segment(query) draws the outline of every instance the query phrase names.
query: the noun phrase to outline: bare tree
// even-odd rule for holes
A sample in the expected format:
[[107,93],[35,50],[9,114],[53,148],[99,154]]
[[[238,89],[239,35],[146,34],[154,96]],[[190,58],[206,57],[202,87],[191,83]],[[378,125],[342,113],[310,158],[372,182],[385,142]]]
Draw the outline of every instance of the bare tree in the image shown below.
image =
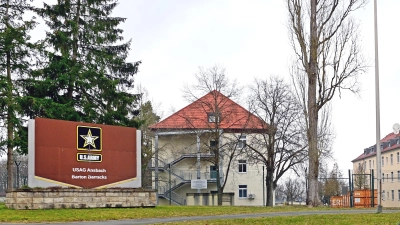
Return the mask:
[[[331,102],[327,102],[318,112],[317,139],[317,143],[318,157],[319,161],[324,160],[322,159],[328,160],[333,157],[332,149],[333,141],[335,138],[335,133],[332,122],[332,117],[331,113],[332,111]],[[293,87],[295,95],[302,112],[302,130],[304,131],[303,138],[306,143],[308,140],[307,134],[309,121],[307,107],[308,98],[307,93],[307,75],[294,66],[291,70],[290,73],[292,80]],[[307,167],[308,169],[308,162]]]
[[284,193],[286,196],[287,202],[291,202],[292,206],[294,204],[292,203],[298,199],[301,199],[304,195],[304,183],[300,181],[298,180],[300,179],[293,179],[290,177],[286,179],[286,180],[284,183]]
[[[207,69],[201,68],[195,76],[197,83],[194,85],[185,85],[184,90],[184,98],[190,102],[197,102],[196,106],[197,108],[196,112],[203,112],[208,115],[207,120],[204,124],[208,126],[199,131],[196,125],[198,118],[194,119],[191,115],[184,115],[182,116],[193,130],[195,132],[200,132],[198,136],[208,135],[209,139],[202,140],[213,140],[210,142],[203,142],[202,145],[207,148],[213,157],[206,159],[213,164],[216,170],[217,177],[216,181],[218,197],[218,205],[222,205],[222,199],[223,191],[227,181],[232,162],[238,153],[236,145],[238,142],[238,138],[228,139],[226,133],[232,133],[231,126],[236,124],[237,120],[247,120],[248,115],[238,118],[235,111],[237,107],[233,107],[233,102],[229,99],[236,99],[240,93],[240,89],[237,84],[236,80],[231,81],[225,74],[225,69],[217,65]],[[211,97],[206,99],[201,97],[208,93]]]
[[323,182],[323,189],[322,187],[323,193],[323,200],[326,204],[327,203],[331,196],[339,196],[342,194],[342,190],[345,185],[346,187],[346,183],[343,177],[343,175],[341,171],[340,171],[337,163],[335,163],[332,169],[329,173],[328,177],[325,178]]
[[252,110],[264,123],[269,125],[272,129],[268,129],[265,133],[256,134],[251,139],[248,146],[252,151],[248,153],[253,160],[263,163],[266,167],[266,178],[265,182],[267,191],[267,197],[266,206],[273,206],[274,189],[276,189],[278,180],[290,169],[296,165],[302,163],[306,156],[305,152],[306,146],[301,137],[304,132],[301,130],[301,109],[298,105],[295,97],[291,91],[289,86],[280,78],[276,77],[270,77],[269,79],[263,80],[255,80],[254,84],[251,88],[251,103]]
[[[349,16],[353,11],[365,5],[366,0],[357,0],[341,1],[337,0],[329,1],[325,1],[310,0],[310,5],[301,0],[287,0],[287,6],[289,17],[289,27],[293,49],[298,59],[298,68],[307,75],[307,137],[309,148],[308,154],[309,158],[309,198],[307,204],[312,206],[316,206],[320,204],[318,196],[318,169],[319,165],[318,158],[318,113],[321,108],[332,99],[336,92],[340,94],[341,90],[349,90],[355,93],[359,92],[357,78],[366,68],[365,62],[361,54],[359,44],[359,37],[357,23]],[[308,22],[309,26],[305,26]]]
[[[333,127],[331,117],[331,104],[329,101],[318,113],[318,119],[317,138],[318,159],[320,165],[325,163],[333,158],[332,147],[335,136],[334,128]],[[307,108],[307,97],[306,88],[307,84],[306,79],[306,74],[301,72],[297,70],[291,70],[292,83],[294,88],[294,92],[296,96],[298,103],[302,110],[302,129],[304,132],[302,138],[306,144],[308,139],[307,136],[308,117]],[[294,172],[299,176],[303,176],[303,171],[306,178],[308,179],[308,173],[309,163],[306,159],[302,164],[295,166]],[[308,180],[306,183],[306,202],[308,202]],[[319,167],[319,175],[322,172],[326,172],[324,167]],[[323,193],[321,188],[318,189],[319,196],[323,197]]]
[[357,168],[354,175],[354,187],[356,190],[360,190],[364,189],[369,188],[369,174],[366,174],[366,161],[362,161],[362,162],[358,164]]
[[284,190],[285,190],[284,185],[280,182],[279,182],[276,187],[275,189],[275,193],[276,205],[279,202],[284,202],[286,196]]

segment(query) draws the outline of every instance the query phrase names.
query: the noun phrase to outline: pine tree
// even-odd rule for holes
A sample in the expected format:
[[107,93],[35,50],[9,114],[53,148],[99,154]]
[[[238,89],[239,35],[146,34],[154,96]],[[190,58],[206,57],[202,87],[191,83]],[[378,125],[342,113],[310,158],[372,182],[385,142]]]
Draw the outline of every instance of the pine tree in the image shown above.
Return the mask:
[[138,95],[131,94],[134,82],[133,75],[137,73],[140,62],[128,63],[126,61],[131,41],[123,43],[122,30],[118,28],[119,23],[125,22],[125,18],[112,17],[111,13],[118,4],[116,0],[58,0],[57,4],[53,5],[44,4],[43,8],[37,10],[38,14],[44,19],[49,30],[46,34],[47,51],[45,55],[47,62],[43,68],[35,72],[33,78],[26,87],[26,97],[23,103],[25,114],[32,118],[39,117],[125,126],[139,126],[131,117],[137,114],[137,105]]
[[19,105],[21,98],[20,92],[24,82],[28,76],[35,60],[32,60],[36,51],[37,45],[30,42],[29,31],[33,29],[36,24],[34,18],[27,20],[23,20],[23,15],[30,7],[25,0],[0,0],[0,13],[2,16],[0,19],[0,100],[0,120],[6,132],[5,138],[0,139],[0,145],[3,151],[7,151],[7,189],[12,190],[13,178],[12,168],[13,162],[13,155],[14,151],[22,152],[26,151],[26,143],[20,135],[25,132],[22,126],[23,122]]

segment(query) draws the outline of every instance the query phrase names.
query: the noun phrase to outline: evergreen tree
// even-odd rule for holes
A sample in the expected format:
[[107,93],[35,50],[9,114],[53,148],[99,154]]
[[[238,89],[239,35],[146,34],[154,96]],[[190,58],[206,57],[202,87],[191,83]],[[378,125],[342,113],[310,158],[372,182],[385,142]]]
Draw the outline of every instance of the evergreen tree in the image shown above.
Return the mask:
[[140,85],[137,85],[136,90],[137,93],[140,93],[141,96],[139,102],[139,113],[137,117],[133,118],[140,126],[138,127],[141,131],[141,154],[142,176],[142,187],[147,188],[152,186],[152,170],[148,167],[152,159],[154,159],[153,144],[153,139],[155,135],[153,131],[148,127],[159,122],[161,118],[157,113],[153,106],[152,102],[149,98],[149,94],[147,89]]
[[7,152],[7,189],[12,190],[13,178],[12,168],[13,162],[13,154],[14,150],[21,152],[26,151],[26,143],[22,137],[25,131],[22,127],[23,122],[21,118],[21,109],[18,104],[21,99],[20,93],[24,82],[28,77],[31,69],[35,60],[32,60],[37,45],[30,42],[29,31],[33,29],[36,24],[33,18],[29,20],[24,20],[23,15],[30,7],[25,0],[0,0],[0,32],[0,99],[0,121],[6,135],[1,138],[0,143],[1,150]]
[[122,30],[118,28],[119,23],[125,22],[125,18],[112,17],[111,13],[118,4],[116,0],[58,0],[56,5],[46,5],[36,11],[44,20],[49,29],[46,35],[47,50],[45,56],[47,62],[43,68],[36,71],[26,88],[26,97],[23,102],[24,113],[30,117],[40,117],[106,124],[138,127],[137,121],[131,118],[138,113],[136,109],[139,96],[131,93],[134,82],[133,75],[137,73],[140,62],[128,63],[126,61],[131,41],[123,43]]
[[142,169],[142,187],[151,187],[152,183],[152,170],[148,166],[149,163],[151,163],[151,159],[154,158],[153,145],[154,132],[148,127],[160,121],[160,116],[157,115],[153,108],[151,101],[146,101],[145,103],[141,104],[140,108],[140,112],[137,118],[135,118],[137,122],[141,124],[139,128],[142,133],[141,143],[142,143],[141,147]]

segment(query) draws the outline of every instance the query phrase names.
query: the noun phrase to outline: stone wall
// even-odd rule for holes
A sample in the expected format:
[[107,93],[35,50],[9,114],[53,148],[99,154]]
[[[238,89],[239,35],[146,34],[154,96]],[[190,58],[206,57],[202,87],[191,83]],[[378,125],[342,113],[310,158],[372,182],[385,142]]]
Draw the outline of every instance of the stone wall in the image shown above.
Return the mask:
[[6,193],[6,198],[5,203],[8,208],[19,209],[42,209],[65,208],[109,208],[132,207],[156,207],[156,192],[152,190],[147,190],[128,188],[94,189],[83,189],[63,188],[51,189],[24,189],[11,191]]

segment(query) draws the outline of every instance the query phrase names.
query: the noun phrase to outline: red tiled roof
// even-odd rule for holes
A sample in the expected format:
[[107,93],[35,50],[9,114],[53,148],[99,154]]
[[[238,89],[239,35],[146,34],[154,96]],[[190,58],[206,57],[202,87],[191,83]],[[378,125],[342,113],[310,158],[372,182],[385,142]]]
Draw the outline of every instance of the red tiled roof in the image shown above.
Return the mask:
[[381,142],[386,142],[397,137],[400,137],[400,133],[398,134],[390,133],[382,139]]
[[221,129],[242,130],[259,130],[259,131],[267,129],[268,125],[260,119],[241,106],[219,92],[217,91],[211,91],[211,92],[192,103],[165,119],[149,127],[154,130],[159,129],[215,129],[216,123],[208,123],[208,113],[214,113],[219,111],[220,118],[220,122],[217,127]]
[[[398,134],[390,133],[387,135],[382,139],[381,138],[381,143],[390,141],[391,139],[400,138],[400,133]],[[366,158],[376,155],[376,151],[374,151],[367,154],[365,154],[363,153],[355,159],[350,162],[353,162],[358,161],[363,159]],[[385,147],[387,148],[381,149],[381,153],[384,152],[399,148],[400,146],[400,144],[395,143],[389,147],[389,146]]]

